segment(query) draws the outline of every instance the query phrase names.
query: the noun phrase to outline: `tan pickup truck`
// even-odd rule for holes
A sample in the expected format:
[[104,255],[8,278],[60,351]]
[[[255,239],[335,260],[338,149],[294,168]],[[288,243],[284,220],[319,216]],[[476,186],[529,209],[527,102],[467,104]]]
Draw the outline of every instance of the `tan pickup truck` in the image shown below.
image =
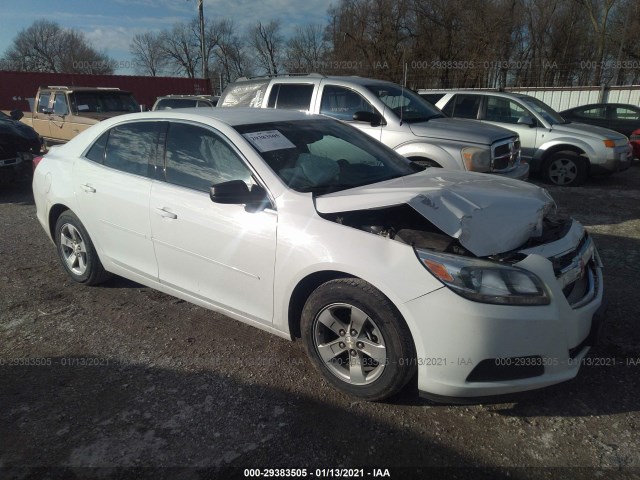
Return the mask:
[[42,138],[47,146],[66,142],[91,126],[105,119],[118,115],[140,111],[140,107],[131,93],[116,88],[61,86],[48,86],[39,88],[34,104],[33,112],[22,117],[21,122],[33,127]]

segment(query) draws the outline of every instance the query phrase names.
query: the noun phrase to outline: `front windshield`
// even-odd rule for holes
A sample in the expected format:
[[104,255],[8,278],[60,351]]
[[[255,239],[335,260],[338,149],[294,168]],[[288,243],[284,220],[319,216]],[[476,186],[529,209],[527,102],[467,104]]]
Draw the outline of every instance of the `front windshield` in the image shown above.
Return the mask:
[[85,92],[74,92],[71,97],[72,105],[73,110],[80,114],[85,113],[99,113],[122,112],[137,112],[141,110],[131,94],[127,92],[109,91],[87,91]]
[[568,123],[562,116],[546,104],[543,102],[533,97],[521,97],[521,101],[531,110],[541,116],[551,125]]
[[445,116],[439,109],[412,91],[401,87],[397,85],[389,83],[390,84],[377,84],[365,86],[367,89],[373,93],[400,118],[405,122],[412,123],[427,121],[433,118],[439,118]]
[[243,125],[234,128],[244,136],[276,174],[293,190],[318,194],[328,193],[379,182],[411,174],[422,169],[388,148],[371,140],[369,136],[348,125],[332,120],[304,120]]

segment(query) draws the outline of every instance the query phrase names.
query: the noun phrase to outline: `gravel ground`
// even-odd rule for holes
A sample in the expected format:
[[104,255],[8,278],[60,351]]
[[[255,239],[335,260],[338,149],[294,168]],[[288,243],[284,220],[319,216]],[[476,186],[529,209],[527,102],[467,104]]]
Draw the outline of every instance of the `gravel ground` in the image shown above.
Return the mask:
[[391,478],[640,478],[639,348],[640,278],[640,165],[625,173],[591,180],[583,188],[549,188],[562,210],[583,222],[594,236],[605,265],[605,289],[610,304],[602,344],[592,350],[578,377],[571,382],[519,396],[505,403],[468,406],[441,405],[418,399],[411,389],[386,404],[360,402],[336,392],[310,367],[300,342],[290,342],[118,277],[94,288],[76,285],[67,278],[55,255],[55,251],[37,221],[29,184],[1,187],[0,198],[0,477],[80,478],[89,477],[243,478],[245,468],[308,468],[307,477],[318,476],[315,468],[364,467],[363,476],[372,477],[372,466],[390,470]]

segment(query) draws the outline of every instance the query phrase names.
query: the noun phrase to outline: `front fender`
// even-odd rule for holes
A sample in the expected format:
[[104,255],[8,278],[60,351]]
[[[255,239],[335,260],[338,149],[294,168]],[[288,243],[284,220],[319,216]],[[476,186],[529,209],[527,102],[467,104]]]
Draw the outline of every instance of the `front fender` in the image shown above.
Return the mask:
[[595,158],[599,155],[591,144],[578,138],[569,136],[564,136],[560,137],[557,137],[544,143],[537,148],[533,159],[540,161],[547,155],[547,153],[551,150],[561,146],[564,147],[568,150],[573,150],[577,149],[581,150],[586,157],[590,160]]
[[451,170],[464,170],[461,157],[456,158],[449,152],[440,146],[421,142],[413,142],[401,145],[395,148],[396,152],[407,158],[417,157],[430,159],[436,162],[443,168]]

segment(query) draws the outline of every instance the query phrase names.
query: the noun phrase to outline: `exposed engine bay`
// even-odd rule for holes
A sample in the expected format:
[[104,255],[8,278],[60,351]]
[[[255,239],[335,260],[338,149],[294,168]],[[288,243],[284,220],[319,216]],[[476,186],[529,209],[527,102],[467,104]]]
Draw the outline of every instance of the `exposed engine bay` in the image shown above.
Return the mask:
[[370,233],[401,242],[417,248],[422,248],[461,255],[474,256],[468,250],[461,246],[458,240],[447,235],[430,222],[413,208],[408,205],[401,205],[374,209],[340,212],[320,215],[325,219]]
[[[409,205],[403,204],[389,207],[333,213],[320,215],[325,219],[373,234],[404,243],[413,247],[433,250],[439,252],[475,257],[473,253],[462,246],[458,240],[446,234]],[[543,218],[541,235],[530,237],[525,243],[514,250],[487,257],[494,260],[514,263],[522,259],[525,255],[518,252],[543,244],[553,242],[563,237],[571,227],[572,222],[571,218],[563,218],[550,215]]]

